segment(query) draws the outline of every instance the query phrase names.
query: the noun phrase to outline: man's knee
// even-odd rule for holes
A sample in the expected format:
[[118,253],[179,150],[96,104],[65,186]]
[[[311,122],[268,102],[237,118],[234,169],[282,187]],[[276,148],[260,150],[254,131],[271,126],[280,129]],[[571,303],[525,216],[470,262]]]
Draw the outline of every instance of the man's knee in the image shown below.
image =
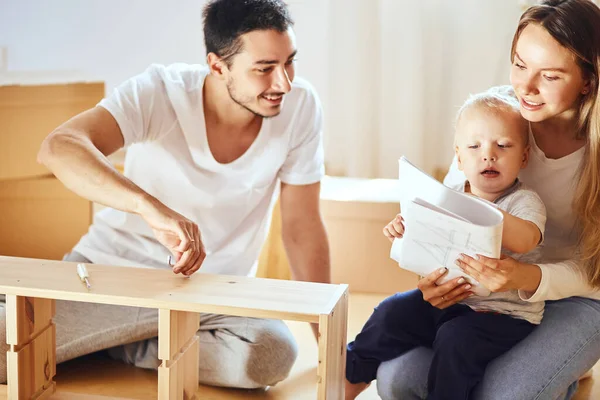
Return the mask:
[[249,343],[249,349],[247,362],[245,364],[246,374],[250,380],[256,383],[256,387],[264,387],[274,385],[287,377],[297,357],[298,351],[297,344],[292,334],[287,326],[283,321],[275,320],[268,320],[257,333],[252,343]]

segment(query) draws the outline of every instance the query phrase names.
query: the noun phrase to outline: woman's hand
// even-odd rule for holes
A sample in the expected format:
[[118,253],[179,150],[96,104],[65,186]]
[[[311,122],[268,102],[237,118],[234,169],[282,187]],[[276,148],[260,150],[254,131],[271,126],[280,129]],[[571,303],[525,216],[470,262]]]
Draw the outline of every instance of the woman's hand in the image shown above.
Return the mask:
[[403,219],[401,214],[397,214],[395,218],[386,225],[383,229],[383,233],[392,243],[395,238],[402,238],[404,231]]
[[428,302],[433,306],[440,309],[444,309],[461,301],[474,294],[468,290],[472,287],[465,279],[461,277],[453,279],[440,285],[434,283],[448,272],[447,268],[440,268],[420,280],[417,286],[423,295],[423,299]]
[[512,290],[523,290],[534,293],[537,289],[541,280],[541,271],[539,266],[520,262],[506,255],[502,255],[500,259],[489,258],[478,254],[476,259],[462,253],[460,259],[456,260],[456,265],[469,275],[493,292],[500,292]]

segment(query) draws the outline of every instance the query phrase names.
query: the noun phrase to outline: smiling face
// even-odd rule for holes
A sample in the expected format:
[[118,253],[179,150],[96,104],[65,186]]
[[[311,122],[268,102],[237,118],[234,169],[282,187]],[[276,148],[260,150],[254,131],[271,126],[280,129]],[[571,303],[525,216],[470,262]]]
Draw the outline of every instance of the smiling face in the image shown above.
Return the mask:
[[573,53],[561,45],[541,26],[531,22],[522,31],[516,43],[513,56],[513,63],[511,69],[510,80],[520,102],[523,117],[532,122],[539,122],[554,118],[575,119],[580,102],[580,96],[586,93],[589,84],[585,79]]
[[285,93],[289,93],[295,73],[294,59],[296,52],[295,34],[291,28],[284,32],[279,32],[275,30],[259,30],[248,32],[240,37],[242,44],[242,51],[234,56],[230,66],[225,68],[227,89],[232,100],[239,105],[256,115],[263,117],[273,117],[280,113]]
[[492,201],[500,195],[514,183],[521,169],[527,165],[529,147],[527,143],[527,125],[518,112],[506,106],[492,108],[481,104],[475,104],[465,109],[461,114],[456,124],[455,149],[459,169],[464,172],[470,184],[471,192],[477,196]]

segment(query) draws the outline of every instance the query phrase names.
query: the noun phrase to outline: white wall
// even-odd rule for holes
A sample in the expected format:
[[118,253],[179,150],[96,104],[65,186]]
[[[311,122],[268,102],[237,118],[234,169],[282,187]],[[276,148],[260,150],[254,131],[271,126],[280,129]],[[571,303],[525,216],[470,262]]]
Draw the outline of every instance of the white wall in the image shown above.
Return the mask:
[[[169,64],[174,62],[203,63],[205,58],[201,21],[201,14],[205,1],[192,0],[53,0],[0,0],[0,47],[7,47],[9,71],[38,70],[79,70],[90,76],[104,80],[108,91],[127,78],[142,71],[151,63]],[[326,59],[326,23],[318,17],[327,18],[320,0],[291,1],[292,11],[297,20],[296,27],[300,49],[300,73],[307,76],[317,86],[325,86],[326,81],[319,72],[318,60]],[[311,18],[308,13],[315,13],[317,18]]]
[[380,95],[380,124],[378,148],[374,150],[378,157],[377,174],[381,176],[397,177],[397,164],[393,156],[403,154],[429,173],[448,165],[453,155],[453,130],[455,114],[470,93],[477,93],[495,85],[508,84],[510,65],[509,56],[512,37],[522,10],[517,1],[501,0],[423,0],[411,2],[392,0],[381,0],[382,42],[381,74],[384,78]]

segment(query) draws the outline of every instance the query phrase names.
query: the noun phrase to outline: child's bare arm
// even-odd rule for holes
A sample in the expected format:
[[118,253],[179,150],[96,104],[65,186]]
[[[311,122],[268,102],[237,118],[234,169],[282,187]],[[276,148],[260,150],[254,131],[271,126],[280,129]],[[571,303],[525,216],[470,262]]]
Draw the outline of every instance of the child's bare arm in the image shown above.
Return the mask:
[[401,214],[397,214],[395,218],[386,225],[383,229],[383,233],[392,243],[395,238],[402,238],[404,233],[404,228],[403,221]]
[[537,225],[532,222],[514,216],[500,209],[504,216],[504,219],[502,237],[502,247],[516,253],[526,253],[532,250],[540,243],[541,237],[541,232]]

